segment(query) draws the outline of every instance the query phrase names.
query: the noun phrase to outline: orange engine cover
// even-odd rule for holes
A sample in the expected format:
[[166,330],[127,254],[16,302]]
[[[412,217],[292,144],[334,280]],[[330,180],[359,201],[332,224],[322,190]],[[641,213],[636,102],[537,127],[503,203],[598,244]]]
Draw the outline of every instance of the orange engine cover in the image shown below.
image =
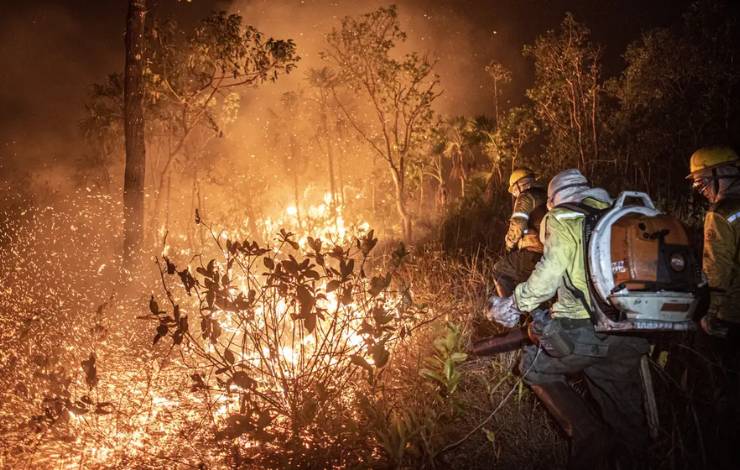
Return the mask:
[[[682,282],[693,268],[690,261],[691,253],[687,233],[679,220],[666,214],[652,217],[636,214],[623,217],[612,225],[611,238],[612,272],[616,286],[624,285],[631,290],[644,290],[660,284],[667,288],[673,283]],[[678,264],[672,267],[669,259],[677,253],[686,258],[682,267]]]

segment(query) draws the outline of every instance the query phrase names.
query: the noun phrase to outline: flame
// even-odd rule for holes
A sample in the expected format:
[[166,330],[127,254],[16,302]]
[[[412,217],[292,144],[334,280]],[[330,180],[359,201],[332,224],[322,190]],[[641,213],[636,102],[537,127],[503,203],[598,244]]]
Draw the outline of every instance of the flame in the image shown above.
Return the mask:
[[[197,431],[205,434],[224,425],[229,417],[240,412],[239,387],[234,384],[216,391],[216,387],[201,392],[191,392],[189,377],[182,370],[193,367],[177,354],[172,354],[168,364],[136,359],[136,366],[122,360],[117,363],[101,353],[101,377],[92,399],[96,402],[114,403],[115,411],[109,414],[67,412],[76,450],[72,452],[62,444],[48,451],[55,468],[106,467],[121,462],[134,462],[181,442],[183,429],[197,425]],[[294,338],[291,331],[302,322],[289,318],[296,308],[287,298],[275,297],[257,303],[250,321],[258,328],[271,328],[279,339],[279,347],[258,346],[250,349],[237,347],[245,340],[243,313],[215,308],[211,315],[234,346],[231,350],[237,362],[255,368],[279,368],[284,378],[282,382],[267,376],[255,376],[257,391],[288,395],[305,374],[337,365],[338,359],[321,351],[331,325],[331,318],[318,319],[314,331]],[[223,246],[226,240],[253,239],[257,236],[267,241],[282,228],[295,234],[294,238],[301,248],[307,248],[309,237],[319,240],[327,247],[346,244],[370,231],[369,222],[347,216],[345,206],[335,203],[331,193],[325,193],[317,203],[303,206],[289,205],[271,217],[265,217],[252,223],[247,219],[228,230],[212,227],[215,240]],[[317,300],[317,307],[337,313],[346,319],[347,329],[331,339],[346,346],[347,350],[359,353],[367,343],[368,335],[359,333],[368,308],[367,302],[360,299],[348,304],[342,304],[336,290]],[[158,231],[161,238],[167,235],[161,254],[191,263],[191,271],[195,270],[194,255],[202,253],[202,247],[193,248],[187,234],[168,233],[163,225]],[[247,295],[259,280],[241,275],[232,267],[227,274],[231,281],[230,296]],[[223,354],[225,343],[224,339],[219,344],[203,341],[203,351],[208,354]],[[108,273],[114,264],[94,263],[93,270],[99,275]],[[93,394],[83,382],[75,384],[78,395]],[[397,300],[390,295],[383,299],[390,310]],[[262,445],[244,438],[239,443],[246,447]],[[193,345],[182,344],[183,357],[193,351]],[[67,308],[63,297],[57,296],[57,308]],[[326,280],[316,281],[319,290],[326,290]],[[191,313],[197,311],[193,304],[182,308]],[[0,286],[9,296],[13,291],[11,286]],[[226,272],[225,263],[216,263],[222,273]],[[263,233],[249,233],[256,227]],[[192,315],[191,325],[198,324]],[[49,288],[52,298],[56,292]],[[273,243],[274,252],[280,251]],[[286,425],[277,420],[275,425]],[[210,376],[210,385],[216,381]]]

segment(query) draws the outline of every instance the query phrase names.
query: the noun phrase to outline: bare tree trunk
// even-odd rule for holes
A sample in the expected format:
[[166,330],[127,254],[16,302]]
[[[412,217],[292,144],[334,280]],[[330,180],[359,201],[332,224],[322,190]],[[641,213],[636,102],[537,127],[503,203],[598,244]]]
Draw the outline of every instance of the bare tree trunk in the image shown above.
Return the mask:
[[340,145],[339,155],[337,161],[337,180],[338,186],[339,202],[340,206],[345,207],[345,189],[343,173],[342,168],[342,162],[344,158],[344,152]]
[[[196,253],[195,241],[197,233],[197,228],[198,226],[192,223],[188,223],[187,226],[188,241],[192,253]],[[190,203],[190,208],[189,213],[191,218],[195,215],[195,211],[198,210],[196,199],[195,179],[193,179],[191,184]],[[194,219],[190,219],[191,221]]]
[[396,191],[396,208],[401,220],[403,241],[407,243],[407,244],[411,242],[412,234],[412,230],[411,219],[406,206],[405,191],[405,183],[402,174],[396,170],[391,170],[392,176]]
[[171,176],[168,176],[167,183],[166,193],[165,220],[165,230],[168,231],[170,224],[170,212],[171,190]]
[[[592,167],[598,164],[599,156],[599,150],[597,130],[597,120],[598,98],[598,86],[595,82],[597,81],[594,77],[594,83],[592,86],[592,100],[591,119],[592,129],[593,151],[593,156],[594,162],[592,165]],[[596,169],[593,167],[592,171]]]
[[438,182],[437,191],[435,201],[435,208],[438,215],[444,213],[446,209],[447,203],[447,188],[444,174],[443,173],[443,168],[442,157],[440,154],[437,158],[436,167],[436,174],[435,178]]
[[373,152],[372,162],[372,166],[370,182],[371,188],[371,200],[372,212],[373,216],[377,216],[376,185],[376,180],[375,176],[376,170],[376,156]]
[[461,185],[461,200],[464,200],[465,196],[466,186],[467,174],[465,166],[465,161],[463,152],[461,147],[459,154],[460,177]]
[[296,212],[296,216],[299,227],[302,227],[302,217],[300,207],[299,175],[298,174],[298,160],[297,143],[294,136],[291,136],[289,148],[291,155],[291,160],[294,165],[292,169],[293,177],[294,201]]
[[419,190],[419,199],[417,207],[417,218],[421,217],[424,210],[424,174],[423,171],[420,175]]
[[[198,172],[196,171],[194,175],[194,185],[196,193],[197,202],[197,206],[199,211],[200,217],[204,220],[208,220],[208,215],[205,203],[205,198],[201,197],[201,190]],[[200,245],[199,252],[202,251],[205,244],[205,230],[203,224],[198,224],[198,233]]]
[[144,91],[143,76],[145,28],[147,9],[146,0],[130,0],[129,5],[125,38],[126,55],[125,60],[124,112],[125,148],[126,156],[123,194],[124,212],[124,234],[123,257],[125,267],[130,268],[143,243],[144,202],[144,191],[146,167],[145,129],[144,122]]
[[497,81],[496,77],[494,75],[493,79],[494,95],[495,117],[495,125],[496,130],[499,130],[499,104],[498,100]]
[[[334,220],[336,226],[337,222],[337,194],[335,182],[334,167],[334,159],[333,150],[330,133],[328,127],[326,112],[322,112],[322,122],[324,129],[327,148],[327,152],[329,175],[329,184],[331,196],[331,208],[332,217]],[[325,103],[324,99],[321,103]]]
[[294,198],[294,203],[296,210],[296,216],[299,227],[302,227],[302,219],[300,207],[300,201],[299,180],[297,171],[293,171],[293,176]]

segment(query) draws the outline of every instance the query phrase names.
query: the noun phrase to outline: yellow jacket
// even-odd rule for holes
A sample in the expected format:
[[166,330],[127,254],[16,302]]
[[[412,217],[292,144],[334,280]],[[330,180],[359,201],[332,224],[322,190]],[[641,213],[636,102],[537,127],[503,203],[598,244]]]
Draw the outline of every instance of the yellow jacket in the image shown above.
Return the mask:
[[547,195],[545,190],[537,186],[535,186],[524,191],[516,198],[505,239],[506,247],[510,250],[516,247],[521,250],[524,249],[541,253],[543,249],[541,242],[539,240],[539,235],[534,227],[540,225],[540,219],[546,210]]
[[[552,318],[563,317],[574,319],[586,319],[590,317],[584,303],[591,308],[592,304],[589,294],[587,275],[584,265],[583,240],[583,223],[586,216],[582,213],[556,206],[544,217],[540,230],[540,236],[544,244],[544,253],[528,280],[516,287],[514,296],[517,307],[524,312],[531,312],[542,303],[552,298],[557,292],[557,299],[551,310]],[[598,209],[609,207],[609,203],[592,198],[587,198],[582,203]]]
[[708,279],[711,295],[709,314],[728,322],[740,323],[740,196],[725,199],[714,205],[706,215],[704,225],[704,239],[703,270]]

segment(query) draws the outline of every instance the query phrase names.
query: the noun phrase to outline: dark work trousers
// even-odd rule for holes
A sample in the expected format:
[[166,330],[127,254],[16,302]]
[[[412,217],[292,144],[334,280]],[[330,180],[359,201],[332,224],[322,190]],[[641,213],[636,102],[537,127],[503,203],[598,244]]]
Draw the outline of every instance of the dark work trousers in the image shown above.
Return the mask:
[[503,289],[507,297],[513,294],[514,288],[520,283],[524,282],[528,279],[542,255],[542,253],[528,250],[515,250],[507,253],[503,256],[494,264],[493,271],[494,282]]
[[[643,405],[642,385],[639,371],[641,356],[648,352],[649,345],[646,339],[621,335],[598,335],[587,320],[554,319],[562,324],[562,332],[574,347],[574,352],[563,357],[553,357],[531,345],[525,347],[520,366],[525,381],[530,384],[541,384],[560,381],[565,383],[567,378],[579,374],[585,376],[590,394],[598,405],[603,421],[613,433],[615,450],[621,451],[627,462],[632,462],[646,451],[649,440]],[[589,405],[582,397],[577,396],[585,409]],[[587,446],[588,443],[571,442],[573,446]]]
[[723,339],[711,337],[701,332],[697,332],[692,346],[699,353],[685,367],[697,375],[693,387],[694,403],[701,423],[702,441],[704,447],[702,459],[706,459],[706,464],[709,468],[724,469],[740,469],[740,415],[740,325],[727,323],[728,335]]

